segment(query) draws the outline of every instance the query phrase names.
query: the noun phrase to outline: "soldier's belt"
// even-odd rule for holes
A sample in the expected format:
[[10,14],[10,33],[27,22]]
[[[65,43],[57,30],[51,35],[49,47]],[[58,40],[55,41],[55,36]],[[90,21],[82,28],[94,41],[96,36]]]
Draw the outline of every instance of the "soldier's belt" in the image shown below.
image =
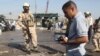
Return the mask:
[[31,26],[28,27],[35,27],[31,25]]

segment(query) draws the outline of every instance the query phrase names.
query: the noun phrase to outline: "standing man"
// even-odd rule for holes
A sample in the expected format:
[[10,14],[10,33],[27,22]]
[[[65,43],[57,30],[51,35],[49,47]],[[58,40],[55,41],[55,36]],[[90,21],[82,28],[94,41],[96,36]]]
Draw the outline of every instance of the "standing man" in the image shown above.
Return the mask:
[[96,48],[92,51],[99,51],[100,53],[100,18],[98,19],[96,19],[94,26],[94,33],[93,40],[94,44],[93,44],[95,47]]
[[64,40],[60,41],[60,43],[65,44],[66,44],[67,50],[68,55],[66,56],[84,56],[86,52],[85,47],[85,45],[88,41],[88,28],[87,28],[84,15],[78,11],[76,4],[72,1],[69,1],[63,5],[62,9],[64,13],[66,18],[68,18],[71,23],[69,24],[70,26],[68,27],[69,29],[68,33],[69,31],[68,36],[62,36],[62,39]]
[[92,40],[93,34],[93,28],[94,20],[91,15],[91,13],[87,11],[88,12],[84,12],[86,20],[86,21],[88,28],[88,34],[89,42],[93,41]]
[[24,3],[23,8],[24,11],[19,15],[18,20],[18,24],[22,29],[24,34],[25,40],[25,46],[28,52],[29,50],[30,52],[30,47],[29,43],[31,42],[33,45],[33,50],[36,50],[37,48],[37,40],[36,27],[34,20],[33,14],[29,12],[29,7],[31,6],[27,3]]

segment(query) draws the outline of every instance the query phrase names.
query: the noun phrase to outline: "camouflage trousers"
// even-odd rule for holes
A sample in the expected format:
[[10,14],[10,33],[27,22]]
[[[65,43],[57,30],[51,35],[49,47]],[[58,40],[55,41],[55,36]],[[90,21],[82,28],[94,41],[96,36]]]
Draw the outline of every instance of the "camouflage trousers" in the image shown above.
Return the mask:
[[[29,51],[30,47],[30,46],[34,46],[32,47],[35,48],[37,47],[37,38],[36,31],[34,27],[29,27],[29,30],[30,34],[25,30],[23,30],[24,35],[25,39],[25,45],[26,49],[28,49]],[[32,45],[29,44],[31,43]]]
[[94,33],[94,37],[93,35],[94,39],[100,39],[100,32],[98,32]]

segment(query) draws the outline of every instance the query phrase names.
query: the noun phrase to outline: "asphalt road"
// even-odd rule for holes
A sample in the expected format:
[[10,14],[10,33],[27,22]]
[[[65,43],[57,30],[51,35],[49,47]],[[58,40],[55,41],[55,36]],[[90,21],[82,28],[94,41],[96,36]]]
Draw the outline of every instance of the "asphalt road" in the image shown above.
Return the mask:
[[[62,56],[63,52],[64,54],[66,49],[64,48],[66,47],[54,41],[54,33],[51,31],[41,30],[37,30],[38,40],[38,51],[40,51],[40,53],[31,53],[30,55],[23,51],[24,43],[24,39],[23,35],[21,31],[17,30],[18,31],[11,31],[3,32],[3,33],[0,37],[0,56]],[[93,46],[92,44],[87,44],[86,46],[87,54],[89,54],[91,56],[100,56],[100,52],[94,52],[92,51],[94,47]]]
[[[29,54],[25,54],[27,53],[22,50],[24,46],[24,39],[23,35],[21,31],[6,31],[8,32],[3,32],[3,33],[0,37],[0,55],[3,56],[15,56],[24,55],[22,56],[26,55],[26,56]],[[65,47],[54,41],[54,37],[52,36],[54,36],[53,32],[44,30],[37,30],[38,40],[38,51],[42,52],[40,54],[42,55],[43,54],[47,56],[51,55],[49,56],[55,55],[59,56],[60,55],[61,56],[61,53],[65,52]],[[34,55],[36,54],[35,52]],[[32,55],[33,56],[33,52]],[[39,56],[39,53],[38,54]]]

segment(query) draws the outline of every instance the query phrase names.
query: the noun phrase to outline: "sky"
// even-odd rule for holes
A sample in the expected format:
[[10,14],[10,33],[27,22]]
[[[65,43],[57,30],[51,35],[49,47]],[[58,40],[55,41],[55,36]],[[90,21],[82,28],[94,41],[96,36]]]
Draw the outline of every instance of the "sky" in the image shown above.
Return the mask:
[[[22,7],[25,2],[29,3],[30,5],[30,11],[34,13],[35,11],[35,0],[0,0],[0,14],[2,14],[6,16],[8,18],[12,18],[17,19],[18,15],[23,11],[23,8]],[[100,15],[100,10],[99,12],[100,8],[100,0],[71,0],[73,1],[77,4],[78,10],[82,12],[83,13],[86,11],[88,11],[92,13],[93,18],[97,19]],[[49,13],[58,13],[59,15],[59,16],[63,17],[62,7],[64,3],[65,3],[69,0],[49,0],[48,14]],[[37,13],[45,13],[46,8],[46,4],[47,0],[36,0],[37,8]],[[12,14],[11,15],[9,14],[11,11]]]

